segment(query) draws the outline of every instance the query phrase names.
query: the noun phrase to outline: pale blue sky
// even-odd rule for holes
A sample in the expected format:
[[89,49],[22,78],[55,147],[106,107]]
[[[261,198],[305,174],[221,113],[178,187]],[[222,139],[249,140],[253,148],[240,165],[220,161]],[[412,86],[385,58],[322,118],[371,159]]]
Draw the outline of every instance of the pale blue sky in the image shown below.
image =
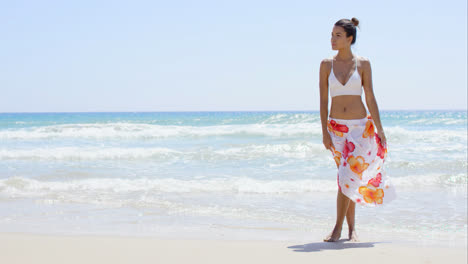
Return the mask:
[[358,17],[361,26],[352,52],[370,59],[373,70],[373,85],[380,110],[409,109],[467,109],[467,5],[465,0],[429,1],[243,1],[87,1],[2,1],[0,9],[0,112],[129,111],[211,111],[274,110],[319,110],[319,94],[318,81],[320,60],[333,55],[330,44],[330,36],[333,25],[340,18]]

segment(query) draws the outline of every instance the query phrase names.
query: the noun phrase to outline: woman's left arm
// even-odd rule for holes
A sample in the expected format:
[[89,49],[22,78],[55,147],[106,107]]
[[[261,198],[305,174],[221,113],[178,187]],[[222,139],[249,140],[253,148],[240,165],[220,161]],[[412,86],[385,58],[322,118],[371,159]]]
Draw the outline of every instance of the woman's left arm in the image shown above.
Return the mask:
[[365,93],[365,100],[371,116],[376,126],[378,133],[383,145],[386,145],[386,139],[380,118],[378,106],[375,97],[373,90],[372,78],[372,74],[370,62],[368,59],[362,59],[361,62],[361,66],[363,70],[362,72],[363,78],[363,85]]

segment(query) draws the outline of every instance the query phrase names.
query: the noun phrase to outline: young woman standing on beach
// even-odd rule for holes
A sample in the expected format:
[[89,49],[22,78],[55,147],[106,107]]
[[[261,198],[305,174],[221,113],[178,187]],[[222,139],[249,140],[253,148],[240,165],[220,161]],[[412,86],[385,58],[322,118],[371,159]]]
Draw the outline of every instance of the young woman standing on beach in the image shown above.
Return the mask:
[[[383,169],[383,165],[387,151],[386,139],[380,119],[377,103],[373,92],[371,66],[368,59],[353,54],[350,46],[356,42],[356,28],[359,23],[358,19],[342,19],[336,22],[332,31],[331,41],[332,49],[339,51],[336,55],[330,58],[322,60],[320,67],[320,112],[324,147],[331,151],[338,169],[337,179],[338,185],[336,225],[333,230],[323,241],[330,242],[338,241],[341,235],[342,227],[345,216],[349,230],[349,241],[358,241],[355,228],[355,204],[374,206],[387,203],[395,197],[393,187],[388,180]],[[363,89],[365,93],[365,99],[370,115],[368,115],[361,98]],[[328,118],[328,97],[329,91],[332,99],[330,113]]]

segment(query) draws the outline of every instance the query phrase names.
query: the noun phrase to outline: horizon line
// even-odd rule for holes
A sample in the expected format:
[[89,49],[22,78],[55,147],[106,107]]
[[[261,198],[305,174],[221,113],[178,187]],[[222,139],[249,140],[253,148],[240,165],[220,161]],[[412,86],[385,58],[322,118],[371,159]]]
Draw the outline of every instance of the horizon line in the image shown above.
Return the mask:
[[[0,112],[0,114],[33,114],[38,113],[36,114],[57,113],[176,113],[199,112],[320,112],[320,110],[176,110],[172,110],[161,111],[156,110],[152,111],[48,111],[26,112],[28,111],[22,112]],[[403,111],[467,111],[468,113],[468,109],[453,109],[441,108],[439,109],[382,109],[378,111],[380,112]]]

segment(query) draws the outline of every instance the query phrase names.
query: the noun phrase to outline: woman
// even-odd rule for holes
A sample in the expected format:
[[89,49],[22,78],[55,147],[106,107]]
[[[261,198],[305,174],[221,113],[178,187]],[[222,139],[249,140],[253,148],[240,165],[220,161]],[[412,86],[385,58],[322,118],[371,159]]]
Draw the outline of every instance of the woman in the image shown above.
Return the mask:
[[[336,224],[332,232],[323,240],[327,242],[337,242],[341,235],[342,227],[345,216],[349,229],[349,241],[358,241],[355,228],[355,204],[374,206],[387,203],[395,197],[395,193],[386,176],[383,167],[387,151],[386,139],[380,119],[379,112],[372,85],[371,67],[368,59],[354,55],[351,50],[351,46],[356,40],[356,28],[359,23],[357,18],[350,19],[342,19],[334,24],[331,40],[332,49],[338,51],[336,56],[322,61],[320,67],[320,111],[324,146],[331,151],[338,169],[337,179],[338,185],[337,208],[337,217]],[[365,92],[365,99],[370,115],[368,115],[361,98],[362,92],[362,86]],[[332,99],[329,119],[328,117],[328,95],[329,91]]]

